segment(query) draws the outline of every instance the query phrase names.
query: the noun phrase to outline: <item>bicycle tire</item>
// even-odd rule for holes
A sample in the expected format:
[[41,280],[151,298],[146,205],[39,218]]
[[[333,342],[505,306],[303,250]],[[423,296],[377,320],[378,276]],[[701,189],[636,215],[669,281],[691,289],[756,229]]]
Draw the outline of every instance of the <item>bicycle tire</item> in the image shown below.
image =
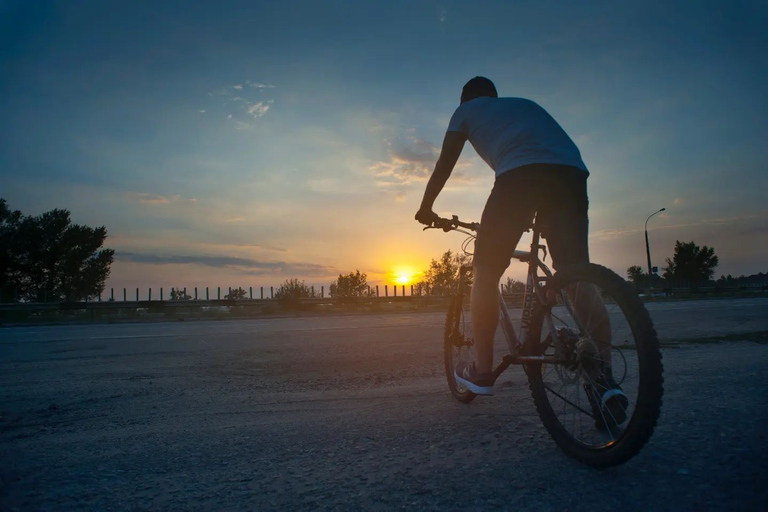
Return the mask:
[[[579,290],[579,283],[586,283],[599,287],[607,315],[601,325],[610,328],[611,347],[608,353],[611,360],[617,352],[624,361],[624,372],[621,382],[627,390],[630,384],[635,391],[633,404],[628,391],[627,396],[627,418],[618,423],[605,420],[602,424],[603,430],[608,430],[608,438],[603,445],[592,443],[593,439],[607,436],[598,426],[601,420],[596,411],[605,411],[607,406],[597,409],[594,395],[589,399],[588,380],[594,385],[592,378],[576,375],[580,371],[586,374],[585,365],[579,364],[577,370],[569,370],[563,365],[527,364],[525,368],[536,409],[545,427],[555,442],[567,455],[593,467],[607,467],[619,465],[634,457],[650,439],[660,414],[663,392],[663,368],[657,335],[649,314],[639,297],[629,284],[611,270],[595,264],[569,266],[556,274],[546,285],[547,293],[554,292],[564,302],[571,300],[562,290]],[[545,320],[549,312],[555,320],[555,306],[540,306],[533,311],[530,333],[534,339],[529,338],[528,345],[540,348],[550,345],[551,337],[542,341],[549,329]],[[634,351],[625,337],[626,354],[616,343],[622,337],[619,333],[634,337]],[[593,414],[593,431],[583,429],[583,418],[590,410]],[[575,374],[576,395],[570,395],[563,389]],[[580,332],[578,346],[585,347],[589,344],[582,339],[595,337]],[[606,358],[594,347],[591,357],[602,362]],[[635,357],[638,367],[636,378],[628,367]],[[583,408],[579,408],[581,388],[588,399]],[[563,311],[573,311],[562,305],[558,311],[558,321],[562,321]],[[566,410],[570,404],[575,411],[570,421]],[[619,326],[619,313],[625,318],[626,327]],[[551,384],[559,379],[561,387],[556,392]],[[575,436],[577,416],[578,420],[580,439]],[[586,361],[585,350],[576,360]],[[624,380],[628,375],[633,379],[631,383]],[[603,419],[607,418],[604,412],[599,412]],[[592,340],[592,346],[596,347],[598,342]],[[557,336],[568,336],[558,331]]]
[[465,358],[474,355],[470,352],[468,343],[472,341],[468,331],[471,327],[467,312],[464,311],[465,298],[468,297],[467,291],[458,291],[452,298],[446,317],[443,343],[444,349],[444,363],[447,382],[451,393],[459,402],[469,403],[476,397],[474,393],[456,381],[454,373],[462,347],[466,347]]

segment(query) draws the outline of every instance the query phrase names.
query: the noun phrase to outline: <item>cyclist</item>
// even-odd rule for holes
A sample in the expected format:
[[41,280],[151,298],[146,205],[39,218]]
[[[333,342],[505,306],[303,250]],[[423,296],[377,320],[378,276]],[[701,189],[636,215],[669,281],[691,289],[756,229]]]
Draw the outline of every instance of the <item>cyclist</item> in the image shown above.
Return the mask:
[[[498,320],[498,284],[524,231],[529,228],[537,211],[542,234],[546,239],[556,268],[569,264],[588,263],[588,216],[587,180],[589,173],[575,144],[560,126],[541,106],[527,99],[510,97],[499,98],[494,83],[487,78],[478,76],[468,81],[462,91],[460,105],[451,117],[436,166],[428,182],[416,220],[430,226],[440,218],[433,210],[433,204],[451,174],[466,141],[470,141],[477,153],[495,172],[495,182],[484,209],[475,248],[471,302],[471,316],[474,333],[475,359],[465,367],[456,370],[456,379],[476,394],[493,395],[493,340]],[[602,382],[604,390],[598,398],[604,405],[606,399],[617,396],[611,402],[619,402],[620,409],[626,408],[626,399],[607,373],[609,382]],[[610,331],[595,334],[595,338],[602,337],[610,347]]]

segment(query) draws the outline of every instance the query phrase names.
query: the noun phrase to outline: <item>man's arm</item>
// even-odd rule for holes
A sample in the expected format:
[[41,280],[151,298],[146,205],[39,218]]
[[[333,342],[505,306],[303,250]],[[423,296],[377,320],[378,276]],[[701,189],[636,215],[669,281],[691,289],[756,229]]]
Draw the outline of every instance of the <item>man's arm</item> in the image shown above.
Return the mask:
[[448,131],[445,136],[440,154],[434,170],[428,182],[420,208],[415,217],[417,221],[429,225],[438,217],[432,210],[434,202],[450,176],[459,157],[466,141],[465,133],[453,131]]

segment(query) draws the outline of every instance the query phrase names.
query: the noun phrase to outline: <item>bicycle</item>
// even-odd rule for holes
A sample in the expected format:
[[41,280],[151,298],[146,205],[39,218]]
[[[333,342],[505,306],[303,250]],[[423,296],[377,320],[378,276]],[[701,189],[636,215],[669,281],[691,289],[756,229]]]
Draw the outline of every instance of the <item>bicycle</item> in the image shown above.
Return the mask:
[[[659,417],[663,392],[663,370],[658,339],[649,314],[634,289],[618,275],[605,267],[591,263],[566,267],[554,273],[543,263],[547,256],[547,246],[540,244],[541,234],[534,218],[530,251],[514,250],[514,258],[529,265],[523,296],[519,334],[515,330],[503,294],[499,291],[499,318],[509,351],[494,369],[494,381],[511,365],[523,365],[536,408],[545,427],[555,442],[568,455],[595,468],[622,464],[637,454],[650,438]],[[459,273],[458,286],[452,296],[446,319],[444,338],[445,371],[451,394],[461,402],[469,403],[477,396],[455,380],[455,368],[472,360],[474,340],[467,306],[471,287],[472,265],[461,265]],[[452,219],[443,219],[424,229],[439,228],[447,232],[454,230],[469,235],[461,247],[469,256],[468,245],[475,239],[479,224],[462,222],[454,215]],[[627,397],[625,411],[606,408],[607,396],[617,391],[603,387],[608,376]]]

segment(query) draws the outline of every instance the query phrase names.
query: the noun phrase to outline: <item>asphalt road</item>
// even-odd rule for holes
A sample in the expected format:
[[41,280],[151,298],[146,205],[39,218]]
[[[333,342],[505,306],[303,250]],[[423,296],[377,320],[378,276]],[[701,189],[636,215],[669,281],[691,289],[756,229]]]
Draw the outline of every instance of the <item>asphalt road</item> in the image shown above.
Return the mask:
[[[685,344],[664,350],[665,398],[660,424],[650,442],[638,456],[619,468],[597,471],[569,459],[551,441],[536,415],[521,369],[509,370],[497,384],[497,396],[462,405],[451,399],[444,382],[441,350],[442,314],[403,314],[286,318],[258,320],[11,328],[0,329],[0,510],[590,510],[765,510],[768,499],[768,345],[742,341]],[[768,330],[768,298],[660,303],[649,307],[662,339],[697,338]]]

